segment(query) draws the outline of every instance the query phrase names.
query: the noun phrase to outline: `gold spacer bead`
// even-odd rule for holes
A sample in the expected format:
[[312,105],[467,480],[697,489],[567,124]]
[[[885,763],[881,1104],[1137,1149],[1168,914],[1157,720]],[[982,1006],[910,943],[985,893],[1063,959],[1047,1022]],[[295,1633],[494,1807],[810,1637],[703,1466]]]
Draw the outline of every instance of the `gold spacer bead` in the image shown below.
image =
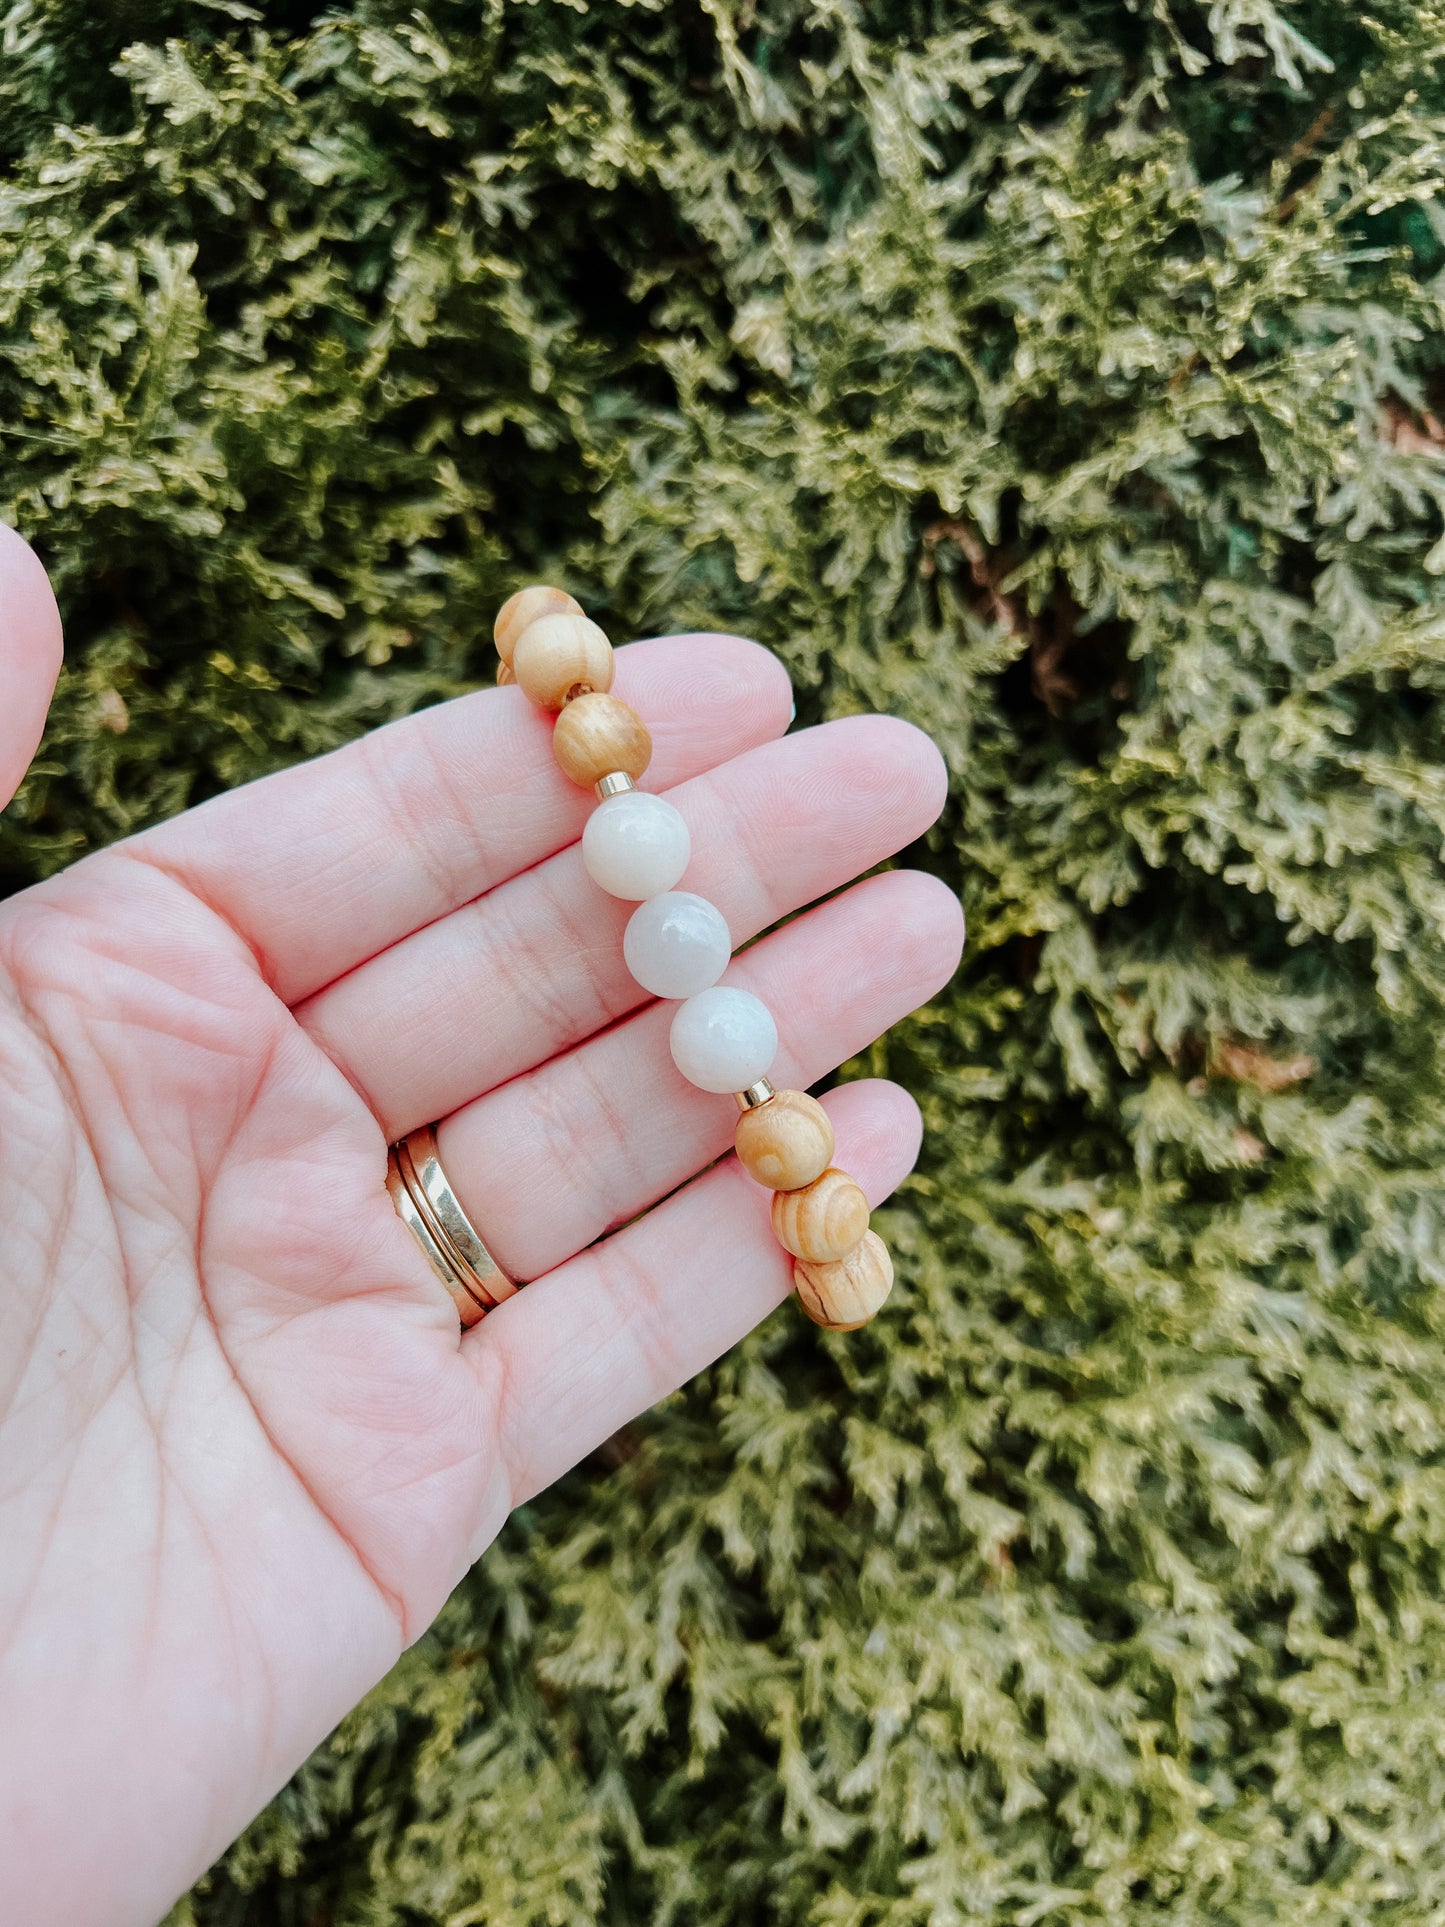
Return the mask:
[[743,1090],[734,1093],[739,1110],[744,1113],[759,1107],[771,1101],[777,1094],[775,1088],[767,1078],[762,1078]]
[[623,772],[615,772],[604,776],[594,786],[594,790],[599,800],[606,800],[612,796],[635,790],[636,784],[631,776]]

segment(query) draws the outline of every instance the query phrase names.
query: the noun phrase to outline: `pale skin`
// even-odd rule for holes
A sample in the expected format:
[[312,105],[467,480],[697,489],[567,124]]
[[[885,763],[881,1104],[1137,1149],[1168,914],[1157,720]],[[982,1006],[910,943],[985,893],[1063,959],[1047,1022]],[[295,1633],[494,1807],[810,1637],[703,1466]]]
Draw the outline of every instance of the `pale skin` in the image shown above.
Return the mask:
[[[556,770],[546,720],[513,687],[469,695],[192,811],[0,904],[0,1920],[36,1927],[150,1927],[427,1625],[510,1511],[778,1309],[792,1279],[769,1225],[769,1196],[727,1156],[736,1109],[683,1083],[666,1053],[669,1007],[646,1001],[621,962],[625,909],[590,884],[575,846],[592,799]],[[783,1039],[774,1082],[808,1086],[936,992],[956,968],[963,933],[956,899],[928,875],[894,871],[830,895],[925,831],[944,801],[941,759],[918,731],[882,717],[854,718],[784,738],[791,696],[778,663],[741,639],[691,635],[620,649],[614,692],[644,714],[657,747],[644,787],[667,792],[689,820],[695,854],[685,882],[720,905],[739,944],[805,903],[831,896],[736,959],[727,975],[771,1004]],[[466,1335],[383,1188],[387,1141],[436,1118],[447,1173],[502,1265],[529,1286]],[[11,795],[36,747],[60,659],[60,626],[42,569],[19,538],[0,527],[0,803]],[[916,1106],[893,1084],[867,1080],[829,1095],[839,1163],[880,1203],[911,1168],[920,1142]]]

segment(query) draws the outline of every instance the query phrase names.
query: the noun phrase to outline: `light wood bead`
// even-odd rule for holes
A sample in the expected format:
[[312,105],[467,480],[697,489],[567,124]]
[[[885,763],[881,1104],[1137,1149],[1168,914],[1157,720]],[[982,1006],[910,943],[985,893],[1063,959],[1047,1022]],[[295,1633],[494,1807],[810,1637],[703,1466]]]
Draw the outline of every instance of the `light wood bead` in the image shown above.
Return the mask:
[[629,705],[603,692],[579,696],[563,708],[554,728],[553,752],[564,774],[574,782],[588,788],[610,773],[624,773],[635,779],[642,775],[651,760],[652,740],[644,722]]
[[529,699],[548,711],[561,711],[573,691],[607,692],[613,680],[614,664],[612,646],[601,628],[581,614],[548,614],[532,622],[517,639],[511,663],[516,680]]
[[853,1251],[841,1260],[816,1264],[798,1259],[794,1265],[794,1284],[801,1305],[812,1322],[834,1331],[854,1331],[871,1320],[881,1308],[891,1289],[894,1275],[892,1261],[885,1243],[870,1229]]
[[494,624],[493,638],[500,658],[505,664],[511,665],[517,640],[530,624],[546,615],[561,614],[583,615],[581,605],[563,590],[547,585],[531,585],[516,592],[502,605]]
[[499,660],[496,672],[496,682],[498,686],[507,686],[515,683],[515,677],[509,664],[504,660]]
[[828,1169],[835,1149],[834,1131],[826,1111],[818,1101],[802,1091],[784,1089],[763,1104],[745,1112],[738,1120],[734,1144],[741,1164],[756,1181],[777,1192],[791,1192],[810,1185]]
[[777,1192],[772,1203],[772,1226],[779,1241],[793,1256],[815,1264],[840,1260],[857,1247],[868,1228],[869,1208],[865,1194],[855,1180],[835,1167],[830,1167],[808,1185],[796,1190]]

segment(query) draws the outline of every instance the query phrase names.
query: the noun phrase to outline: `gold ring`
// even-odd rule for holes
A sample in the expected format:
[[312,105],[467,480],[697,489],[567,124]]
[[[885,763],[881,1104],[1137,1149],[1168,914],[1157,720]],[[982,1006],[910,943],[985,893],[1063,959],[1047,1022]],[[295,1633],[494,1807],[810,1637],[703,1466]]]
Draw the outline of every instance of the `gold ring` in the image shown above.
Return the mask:
[[430,1267],[451,1294],[464,1326],[472,1325],[519,1288],[495,1262],[448,1182],[439,1159],[434,1126],[424,1126],[389,1148],[386,1183],[396,1209],[415,1237]]

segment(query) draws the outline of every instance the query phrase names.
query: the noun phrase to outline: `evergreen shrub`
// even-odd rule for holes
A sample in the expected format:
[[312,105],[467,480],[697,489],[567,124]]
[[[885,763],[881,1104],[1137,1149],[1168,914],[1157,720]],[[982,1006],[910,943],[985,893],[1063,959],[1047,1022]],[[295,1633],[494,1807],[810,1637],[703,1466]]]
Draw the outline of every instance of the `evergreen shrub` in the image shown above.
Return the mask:
[[207,794],[490,676],[489,613],[520,580],[562,578],[620,635],[713,624],[757,635],[794,673],[803,721],[875,705],[932,729],[952,766],[953,804],[921,859],[964,893],[972,938],[959,980],[869,1058],[920,1095],[929,1131],[921,1170],[883,1216],[902,1274],[887,1315],[857,1338],[822,1336],[789,1311],[521,1514],[425,1637],[172,1917],[175,1927],[577,1927],[586,1922],[948,1927],[1437,1922],[1445,1915],[1445,870],[1445,430],[1441,423],[1445,7],[1437,0],[422,0],[363,0],[318,14],[300,0],[0,0],[0,510],[39,546],[63,599],[71,656],[45,747],[0,833],[7,888]]

